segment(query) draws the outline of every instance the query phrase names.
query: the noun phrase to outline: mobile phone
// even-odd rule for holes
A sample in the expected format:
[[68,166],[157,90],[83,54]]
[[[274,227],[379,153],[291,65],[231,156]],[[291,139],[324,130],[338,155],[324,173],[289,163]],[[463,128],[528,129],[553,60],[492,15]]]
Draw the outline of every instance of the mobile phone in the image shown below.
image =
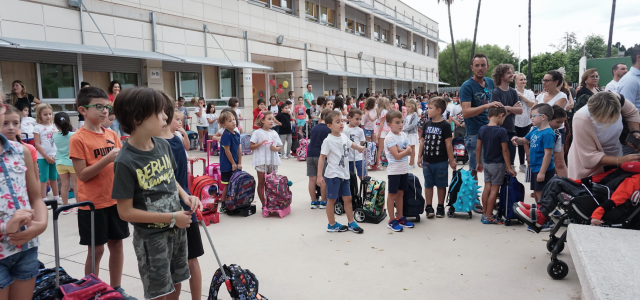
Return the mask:
[[634,133],[637,133],[637,131],[635,131],[630,133],[629,133],[626,140],[627,143],[631,143],[636,149],[640,149],[640,139],[636,138],[636,137]]

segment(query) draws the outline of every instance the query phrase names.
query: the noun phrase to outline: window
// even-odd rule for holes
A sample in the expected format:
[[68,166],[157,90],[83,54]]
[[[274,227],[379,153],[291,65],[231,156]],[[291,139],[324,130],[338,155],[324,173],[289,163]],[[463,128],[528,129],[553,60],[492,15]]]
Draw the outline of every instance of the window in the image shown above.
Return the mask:
[[[272,7],[275,7],[283,9],[288,10],[292,9],[292,5],[293,1],[291,0],[271,0],[271,3]],[[265,0],[261,0],[262,2],[267,1]]]
[[357,28],[356,34],[358,35],[365,36],[366,29],[366,25],[360,23],[356,23],[356,30]]
[[380,36],[381,41],[386,42],[387,42],[388,32],[388,30],[382,29],[381,30],[381,38]]
[[134,73],[112,73],[112,79],[118,81],[121,85],[121,90],[123,90],[127,88],[134,87],[138,86],[139,81],[138,80],[138,74]]
[[40,64],[40,74],[42,93],[42,97],[45,99],[74,99],[76,95],[74,81],[74,66],[68,65]]
[[198,97],[200,96],[199,90],[200,84],[200,73],[184,73],[180,72],[180,96],[181,96],[188,100],[189,98]]
[[374,40],[376,41],[380,40],[379,39],[380,26],[378,25],[374,25]]
[[310,2],[306,0],[305,5],[305,9],[306,17],[315,20],[317,20],[318,16],[318,5]]
[[417,43],[415,42],[413,42],[412,49],[413,52],[417,52]]
[[221,92],[220,94],[222,98],[227,98],[236,96],[236,69],[228,69],[220,68],[220,88]]
[[346,26],[345,31],[350,33],[354,33],[355,23],[353,20],[348,20],[350,19],[345,18],[345,22]]
[[398,47],[400,47],[400,36],[398,35],[396,35],[395,40],[395,45]]
[[428,57],[429,53],[429,45],[426,45],[425,53]]
[[322,6],[320,8],[320,20],[323,24],[331,26],[335,26],[335,21],[334,19],[335,15],[335,11],[332,9]]

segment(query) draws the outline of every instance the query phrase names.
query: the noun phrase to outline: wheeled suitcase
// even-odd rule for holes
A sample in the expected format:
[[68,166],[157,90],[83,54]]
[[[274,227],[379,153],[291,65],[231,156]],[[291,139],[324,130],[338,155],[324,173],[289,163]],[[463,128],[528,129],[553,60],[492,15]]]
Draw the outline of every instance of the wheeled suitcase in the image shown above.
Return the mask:
[[240,133],[240,145],[242,153],[242,155],[248,155],[252,153],[251,148],[250,150],[251,142],[251,135],[246,134],[242,133],[241,135]]
[[[277,175],[275,171],[274,172],[265,174],[265,189],[264,193],[265,201],[265,207],[263,207],[262,212],[263,217],[268,217],[272,213],[277,213],[282,218],[290,213],[291,209],[290,205],[292,200],[292,194],[289,188],[289,181],[287,177],[282,175]],[[276,153],[269,149],[265,154],[265,167],[266,165],[266,159],[267,153],[271,152],[272,158],[271,163],[271,167],[273,167],[273,160]],[[264,145],[269,147],[274,142],[265,142]]]
[[525,190],[524,185],[519,182],[516,177],[514,177],[507,173],[505,175],[504,182],[500,189],[499,193],[500,199],[496,206],[498,217],[504,218],[504,225],[509,226],[511,225],[511,220],[513,219],[517,220],[518,218],[516,214],[513,210],[514,204],[517,204],[519,202],[524,201]]
[[[307,159],[307,155],[308,147],[310,140],[308,137],[308,130],[307,133],[306,137],[299,139],[298,143],[298,147],[296,149],[297,159],[298,161],[305,160]],[[304,129],[308,128],[306,125]]]
[[190,142],[190,149],[188,150],[197,150],[199,146],[198,143],[198,133],[194,131],[186,131],[188,137]]
[[415,218],[415,222],[420,222],[421,217],[420,215],[424,213],[425,207],[425,200],[422,194],[422,188],[419,180],[416,176],[411,173],[408,173],[407,181],[408,180],[407,188],[404,192],[403,201],[403,216]]

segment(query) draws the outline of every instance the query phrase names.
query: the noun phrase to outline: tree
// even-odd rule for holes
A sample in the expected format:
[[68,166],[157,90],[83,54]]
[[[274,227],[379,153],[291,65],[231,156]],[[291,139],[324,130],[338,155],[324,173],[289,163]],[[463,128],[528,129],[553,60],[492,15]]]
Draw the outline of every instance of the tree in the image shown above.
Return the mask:
[[[488,56],[489,66],[487,76],[490,77],[493,71],[494,67],[501,63],[508,63],[517,68],[518,59],[516,54],[508,47],[502,48],[496,45],[476,45],[476,53],[483,53]],[[464,60],[454,61],[453,56],[453,50],[451,45],[447,45],[439,54],[438,57],[439,75],[442,82],[454,83],[455,75],[453,71],[456,63],[460,69],[470,68],[468,61]],[[472,47],[472,41],[468,39],[456,41],[456,52],[459,57],[469,57]]]
[[[608,58],[611,57],[612,38],[613,32],[614,20],[616,5],[616,0],[613,0],[612,3],[612,7],[610,25],[609,36],[608,40],[606,57]],[[616,55],[617,57],[617,52]]]
[[[529,0],[528,3],[528,60],[526,61],[530,62],[531,60],[531,0]],[[527,80],[529,88],[531,89],[533,83],[532,82],[533,79],[532,76],[531,64],[528,63],[528,71]]]
[[585,50],[585,56],[590,59],[597,58],[604,58],[606,54],[607,48],[604,38],[600,35],[593,34],[588,36],[587,37],[584,44]]
[[[478,24],[480,11],[481,5],[481,0],[478,0],[478,5],[475,25],[474,34],[471,52],[470,63],[469,65],[473,65],[473,58],[475,54],[476,40]],[[471,68],[468,68],[469,72],[467,78],[471,77],[472,73],[472,72]]]
[[560,51],[557,51],[553,53],[548,52],[534,56],[530,61],[527,61],[527,67],[531,68],[533,77],[530,84],[536,84],[541,83],[542,79],[547,72],[551,70],[555,70],[561,67],[565,67],[567,55],[568,54]]
[[572,49],[567,53],[566,58],[565,68],[566,70],[565,79],[569,81],[575,82],[579,82],[579,61],[582,54],[581,47],[577,47],[579,48]]
[[[456,86],[460,86],[459,81],[458,69],[457,58],[455,47],[455,41],[453,35],[452,23],[451,16],[450,7],[454,0],[443,0],[447,6],[448,10],[449,21],[451,40],[451,44],[453,52],[453,56],[455,72],[455,78]],[[441,0],[438,0],[439,4]]]
[[564,32],[563,37],[559,39],[557,43],[555,44],[550,44],[549,46],[554,48],[557,51],[564,51],[568,52],[571,49],[575,49],[580,47],[580,43],[577,40],[577,36],[575,32]]

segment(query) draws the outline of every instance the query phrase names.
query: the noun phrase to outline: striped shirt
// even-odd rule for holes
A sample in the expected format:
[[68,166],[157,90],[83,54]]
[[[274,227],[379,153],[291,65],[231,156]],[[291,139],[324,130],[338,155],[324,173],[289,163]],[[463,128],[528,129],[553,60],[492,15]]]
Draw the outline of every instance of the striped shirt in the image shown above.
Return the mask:
[[408,166],[409,157],[405,156],[398,160],[392,155],[389,149],[393,147],[398,146],[398,152],[402,151],[408,147],[408,139],[406,133],[402,132],[398,135],[394,134],[393,132],[389,132],[384,141],[384,148],[385,154],[389,164],[387,170],[387,175],[398,175],[407,174],[409,170],[409,164]]

